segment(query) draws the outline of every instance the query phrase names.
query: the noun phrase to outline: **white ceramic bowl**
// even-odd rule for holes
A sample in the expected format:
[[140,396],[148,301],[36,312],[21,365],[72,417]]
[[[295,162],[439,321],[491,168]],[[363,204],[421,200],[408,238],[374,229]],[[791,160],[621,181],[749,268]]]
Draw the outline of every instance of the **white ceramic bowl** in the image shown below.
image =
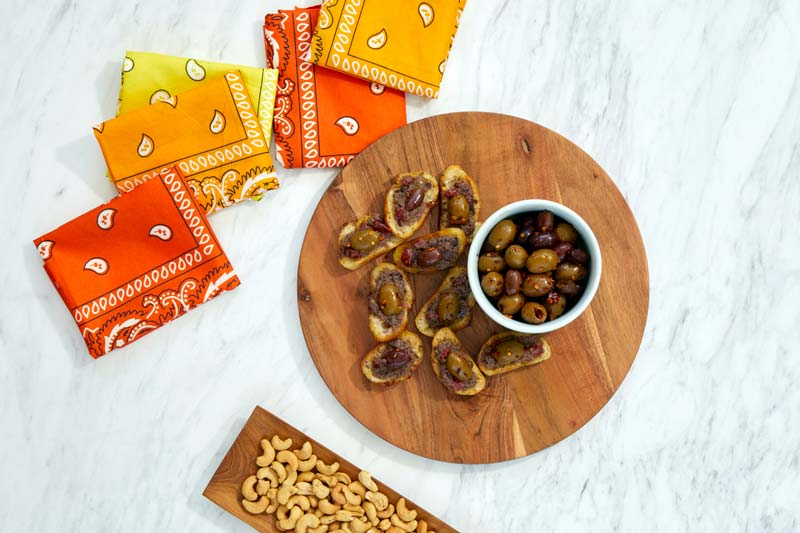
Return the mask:
[[[563,327],[573,321],[585,311],[595,295],[600,281],[602,266],[600,249],[596,237],[586,222],[576,213],[562,204],[546,200],[530,199],[515,202],[505,206],[496,211],[486,219],[476,233],[468,251],[468,278],[472,292],[479,306],[490,319],[507,329],[523,333],[540,334],[550,332]],[[537,211],[548,210],[573,226],[586,245],[590,260],[590,267],[585,290],[576,304],[559,318],[536,325],[523,322],[509,318],[498,310],[482,291],[480,284],[480,276],[477,263],[483,244],[489,233],[503,219]]]

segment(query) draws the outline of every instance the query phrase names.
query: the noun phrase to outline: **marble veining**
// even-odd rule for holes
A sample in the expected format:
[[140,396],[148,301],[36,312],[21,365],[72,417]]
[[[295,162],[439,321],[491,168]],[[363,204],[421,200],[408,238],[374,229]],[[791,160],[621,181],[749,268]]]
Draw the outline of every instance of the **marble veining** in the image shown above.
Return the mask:
[[408,98],[409,120],[456,110],[500,111],[534,120],[576,141],[608,171],[634,209],[647,247],[652,287],[650,314],[642,348],[624,384],[604,410],[574,436],[531,457],[492,466],[460,466],[430,461],[397,449],[368,432],[336,402],[313,367],[302,337],[296,306],[296,270],[303,234],[316,202],[336,172],[278,170],[283,187],[259,204],[243,205],[214,215],[213,224],[244,284],[120,352],[93,362],[42,268],[30,240],[115,195],[90,127],[115,113],[120,63],[126,47],[257,66],[265,64],[259,24],[266,11],[293,5],[273,0],[174,2],[52,2],[10,0],[0,4],[0,19],[7,21],[0,53],[0,144],[6,166],[2,175],[0,290],[0,531],[251,531],[202,497],[201,491],[255,403],[263,405],[467,532],[588,531],[800,531],[800,305],[800,3],[794,0],[622,1],[468,1],[438,101]]

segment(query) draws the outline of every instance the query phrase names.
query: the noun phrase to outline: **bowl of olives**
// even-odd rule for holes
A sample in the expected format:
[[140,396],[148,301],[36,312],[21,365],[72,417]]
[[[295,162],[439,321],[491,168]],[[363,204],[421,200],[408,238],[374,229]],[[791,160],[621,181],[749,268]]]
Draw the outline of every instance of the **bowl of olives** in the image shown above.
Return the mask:
[[563,205],[552,201],[532,199],[515,202],[500,209],[489,216],[476,233],[468,253],[468,276],[472,292],[479,306],[493,321],[510,330],[525,333],[545,333],[561,328],[576,319],[588,306],[597,291],[601,274],[601,255],[597,239],[585,221],[575,212]]

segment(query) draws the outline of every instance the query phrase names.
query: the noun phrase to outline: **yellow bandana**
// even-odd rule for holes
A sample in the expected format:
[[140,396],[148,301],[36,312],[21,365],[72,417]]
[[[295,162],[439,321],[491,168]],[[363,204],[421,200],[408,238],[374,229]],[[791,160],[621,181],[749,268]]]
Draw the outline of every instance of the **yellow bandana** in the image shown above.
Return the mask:
[[325,0],[322,5],[312,44],[311,59],[314,63],[410,93],[431,98],[437,98],[446,62],[466,0],[394,0]]
[[237,70],[241,73],[245,87],[252,103],[256,108],[259,122],[268,146],[271,138],[274,103],[276,94],[278,74],[277,70],[227,64],[145,52],[128,51],[123,63],[118,115],[168,99],[173,95],[193,89],[205,81],[222,77],[228,72]]

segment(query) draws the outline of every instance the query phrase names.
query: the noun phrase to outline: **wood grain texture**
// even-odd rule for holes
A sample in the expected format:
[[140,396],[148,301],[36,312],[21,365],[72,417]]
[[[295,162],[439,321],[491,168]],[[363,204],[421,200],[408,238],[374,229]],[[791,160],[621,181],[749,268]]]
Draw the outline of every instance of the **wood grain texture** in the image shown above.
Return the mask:
[[[298,305],[305,338],[321,377],[343,406],[371,431],[399,447],[425,457],[456,463],[488,463],[521,457],[550,446],[578,430],[606,404],[627,373],[637,353],[645,327],[649,297],[649,280],[644,246],[633,215],[618,189],[599,165],[567,139],[537,124],[510,116],[485,113],[457,113],[426,118],[392,132],[369,147],[344,168],[321,199],[308,228],[300,258],[298,278]],[[482,220],[501,206],[522,199],[537,198],[558,201],[579,213],[595,232],[603,255],[603,275],[595,299],[579,320],[546,336],[554,355],[542,364],[488,379],[486,390],[471,399],[448,394],[435,378],[429,361],[430,339],[426,337],[426,359],[411,380],[386,388],[367,383],[360,373],[360,358],[376,344],[367,327],[368,276],[376,260],[352,273],[338,265],[336,243],[339,227],[365,213],[379,211],[393,175],[422,168],[437,176],[450,164],[460,164],[477,183],[483,203]],[[474,357],[489,335],[502,329],[489,320],[476,305],[471,327],[456,333]],[[411,276],[416,298],[414,315],[437,286],[445,273]],[[418,235],[437,229],[438,213],[436,208]]]
[[[241,504],[241,485],[245,478],[255,473],[258,468],[254,460],[263,452],[260,446],[261,439],[277,434],[282,438],[290,437],[293,442],[292,449],[299,449],[305,440],[312,444],[314,454],[326,464],[339,461],[341,471],[346,473],[355,480],[360,469],[263,408],[256,406],[254,410],[224,458],[202,494],[222,508],[262,533],[278,533],[276,515],[253,515],[245,511]],[[406,498],[409,509],[418,509],[418,519],[425,519],[433,531],[449,533],[456,530]],[[390,502],[395,503],[401,496],[373,475],[374,479],[382,492],[388,497]]]

